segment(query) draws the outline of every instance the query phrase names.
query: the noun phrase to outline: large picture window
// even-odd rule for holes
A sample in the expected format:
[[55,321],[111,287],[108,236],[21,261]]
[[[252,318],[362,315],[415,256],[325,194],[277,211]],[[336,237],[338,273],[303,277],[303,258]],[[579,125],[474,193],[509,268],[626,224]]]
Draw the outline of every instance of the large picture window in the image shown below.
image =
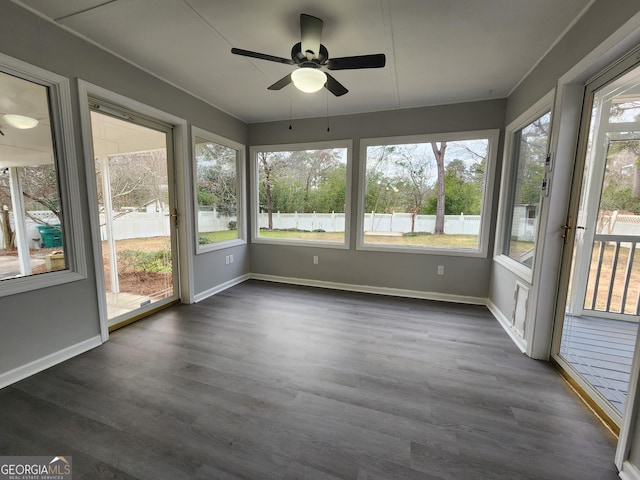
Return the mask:
[[362,162],[362,192],[360,218],[361,222],[359,248],[426,252],[433,251],[477,255],[485,253],[487,229],[488,194],[490,190],[498,131],[484,131],[428,136],[362,140],[361,144]]
[[242,210],[242,203],[244,179],[244,146],[205,131],[196,127],[192,127],[192,138],[194,161],[194,174],[198,252],[204,252],[244,242],[244,218]]
[[0,57],[0,296],[76,279],[76,271],[84,275],[84,259],[78,253],[79,244],[71,239],[71,222],[81,231],[79,216],[71,207],[77,204],[77,183],[70,124],[68,130],[61,127],[69,121],[70,100],[67,80],[6,56]]
[[254,190],[256,194],[254,240],[258,242],[265,242],[324,245],[331,247],[346,247],[348,243],[348,216],[349,194],[348,181],[350,142],[325,142],[306,145],[290,145],[252,148]]

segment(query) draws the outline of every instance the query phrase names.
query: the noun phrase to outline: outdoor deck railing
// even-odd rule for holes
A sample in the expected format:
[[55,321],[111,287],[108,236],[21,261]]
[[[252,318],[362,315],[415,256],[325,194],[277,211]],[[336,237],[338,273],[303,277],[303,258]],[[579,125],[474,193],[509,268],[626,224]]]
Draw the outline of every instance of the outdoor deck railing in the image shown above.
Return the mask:
[[632,320],[631,316],[640,316],[640,247],[640,237],[633,235],[619,235],[595,234],[587,290],[585,298],[584,309],[596,312],[602,312],[616,316],[624,316],[628,320]]

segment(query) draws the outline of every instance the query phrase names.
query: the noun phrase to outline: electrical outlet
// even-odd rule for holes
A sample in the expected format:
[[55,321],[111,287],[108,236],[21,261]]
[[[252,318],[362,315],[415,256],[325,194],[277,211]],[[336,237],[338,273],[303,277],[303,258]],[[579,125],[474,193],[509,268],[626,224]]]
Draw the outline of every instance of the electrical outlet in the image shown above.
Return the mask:
[[313,264],[317,265],[319,262],[319,257],[317,256],[313,256]]
[[438,265],[437,270],[437,274],[440,275],[444,275],[444,265]]
[[232,264],[234,263],[234,255],[232,254],[230,255],[229,256],[229,263]]

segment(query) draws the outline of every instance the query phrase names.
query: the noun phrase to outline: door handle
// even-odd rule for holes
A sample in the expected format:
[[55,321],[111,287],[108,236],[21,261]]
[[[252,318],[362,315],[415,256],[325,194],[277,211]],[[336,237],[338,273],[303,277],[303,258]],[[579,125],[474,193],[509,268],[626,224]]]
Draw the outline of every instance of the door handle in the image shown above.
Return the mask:
[[172,212],[169,214],[164,216],[167,216],[174,221],[174,224],[175,228],[178,228],[178,213],[177,208],[173,208]]

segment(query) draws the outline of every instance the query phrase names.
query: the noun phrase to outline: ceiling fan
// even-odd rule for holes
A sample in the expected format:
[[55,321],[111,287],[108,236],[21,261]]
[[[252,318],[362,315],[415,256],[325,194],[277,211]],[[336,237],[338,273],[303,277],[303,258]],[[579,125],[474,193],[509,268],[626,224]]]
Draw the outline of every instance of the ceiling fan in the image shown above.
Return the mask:
[[300,14],[301,41],[293,46],[290,59],[265,54],[236,48],[232,48],[231,52],[235,54],[290,65],[296,65],[300,67],[267,88],[271,90],[279,90],[293,82],[298,89],[307,93],[313,93],[324,87],[336,96],[341,96],[347,93],[347,89],[332,76],[322,70],[322,68],[333,70],[380,68],[385,66],[386,58],[384,54],[377,54],[334,58],[330,58],[326,47],[321,42],[323,20],[310,15]]

